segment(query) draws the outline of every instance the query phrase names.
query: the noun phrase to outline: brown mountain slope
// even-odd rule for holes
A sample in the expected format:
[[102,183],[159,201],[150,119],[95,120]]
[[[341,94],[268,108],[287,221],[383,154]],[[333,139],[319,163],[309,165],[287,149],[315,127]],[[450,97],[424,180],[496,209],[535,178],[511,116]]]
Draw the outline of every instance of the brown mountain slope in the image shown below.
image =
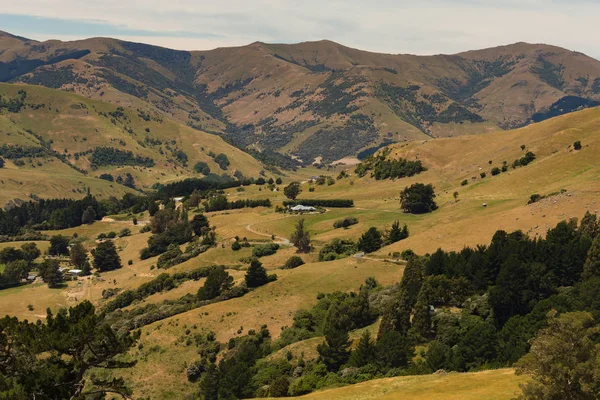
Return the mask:
[[96,38],[72,42],[49,41],[41,43],[5,35],[0,35],[0,80],[25,82],[74,91],[85,96],[115,103],[122,102],[132,106],[140,100],[151,104],[191,127],[206,131],[226,134],[227,140],[241,148],[270,149],[297,156],[308,162],[316,160],[331,162],[383,143],[485,132],[527,125],[535,113],[549,109],[551,105],[566,96],[580,97],[574,104],[568,100],[560,113],[578,108],[589,99],[600,100],[600,62],[582,54],[547,45],[522,43],[452,55],[421,56],[372,53],[346,47],[330,41],[308,42],[291,45],[256,43],[246,46],[195,52],[180,51],[104,38]]

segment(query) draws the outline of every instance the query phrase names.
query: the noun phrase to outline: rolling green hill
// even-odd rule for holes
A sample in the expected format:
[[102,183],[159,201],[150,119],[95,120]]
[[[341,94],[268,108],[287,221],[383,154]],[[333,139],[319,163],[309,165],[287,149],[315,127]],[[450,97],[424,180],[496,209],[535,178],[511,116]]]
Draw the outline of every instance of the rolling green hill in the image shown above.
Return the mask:
[[[124,107],[86,98],[69,92],[29,85],[0,84],[0,147],[0,154],[6,161],[6,166],[0,170],[0,205],[17,198],[24,200],[28,197],[83,197],[88,191],[101,197],[131,192],[133,188],[124,186],[129,173],[132,177],[134,189],[149,189],[156,183],[162,184],[192,176],[201,177],[193,168],[196,162],[205,162],[212,173],[232,175],[238,171],[249,177],[256,177],[263,168],[252,156],[226,143],[220,137],[185,126],[144,102],[137,108]],[[231,163],[225,170],[214,160],[218,154],[225,154]],[[101,175],[114,181],[98,179]]]

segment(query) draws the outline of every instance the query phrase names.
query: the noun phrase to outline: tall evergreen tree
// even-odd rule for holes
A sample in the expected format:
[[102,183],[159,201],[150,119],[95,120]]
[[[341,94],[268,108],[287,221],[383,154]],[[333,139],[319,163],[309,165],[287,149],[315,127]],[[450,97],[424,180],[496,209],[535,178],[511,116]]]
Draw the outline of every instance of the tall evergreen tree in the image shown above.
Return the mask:
[[194,232],[197,236],[200,236],[207,233],[209,229],[210,225],[208,220],[204,214],[198,214],[193,217],[193,218],[191,222],[191,225]]
[[431,301],[428,294],[428,288],[424,285],[419,294],[414,309],[414,314],[412,320],[411,332],[417,333],[417,336],[425,340],[431,338],[433,326],[432,321],[433,313],[431,309]]
[[384,310],[377,337],[378,342],[388,331],[396,331],[405,336],[410,328],[411,326],[411,316],[412,310],[409,303],[408,297],[405,291],[401,290],[394,301],[391,301]]
[[200,393],[203,397],[204,400],[219,400],[218,392],[219,394],[219,371],[217,367],[214,363],[211,363],[204,374],[200,383]]
[[422,260],[417,256],[410,256],[404,271],[400,285],[401,290],[403,290],[407,297],[408,305],[412,308],[416,304],[423,282],[423,274],[424,266]]
[[225,270],[223,266],[216,266],[211,269],[203,286],[198,291],[199,300],[209,300],[218,297],[223,291],[230,290],[233,285],[233,278]]
[[405,223],[401,229],[400,224],[398,220],[395,220],[390,230],[387,235],[387,243],[395,243],[401,240],[408,238],[409,234],[407,225]]
[[253,288],[261,286],[268,283],[268,278],[266,270],[258,259],[253,258],[245,276],[245,281],[248,288]]
[[305,253],[309,253],[311,248],[310,243],[310,233],[304,228],[304,224],[305,220],[301,218],[297,223],[294,232],[291,237],[291,241],[298,250],[298,252]]
[[359,240],[357,245],[358,249],[366,253],[370,253],[378,250],[382,247],[383,243],[382,236],[380,232],[375,227],[371,227],[367,232],[363,234]]
[[584,269],[582,275],[582,279],[588,279],[594,276],[600,276],[600,235],[595,237],[595,238],[589,251],[588,252],[586,260],[584,264]]
[[371,338],[370,332],[367,330],[365,330],[362,335],[356,348],[351,354],[349,362],[352,366],[357,367],[361,367],[368,364],[372,363],[376,358],[376,347]]
[[335,324],[329,324],[325,330],[325,341],[316,347],[321,359],[329,371],[336,371],[351,358],[349,349],[351,344],[349,337],[348,332],[343,329],[336,327]]
[[593,214],[586,210],[586,213],[582,219],[580,224],[579,231],[580,233],[589,237],[593,240],[600,232],[600,221],[598,221],[597,215]]
[[376,345],[377,353],[377,360],[382,368],[395,368],[408,366],[414,356],[414,347],[410,340],[404,335],[397,331],[388,331],[379,338]]

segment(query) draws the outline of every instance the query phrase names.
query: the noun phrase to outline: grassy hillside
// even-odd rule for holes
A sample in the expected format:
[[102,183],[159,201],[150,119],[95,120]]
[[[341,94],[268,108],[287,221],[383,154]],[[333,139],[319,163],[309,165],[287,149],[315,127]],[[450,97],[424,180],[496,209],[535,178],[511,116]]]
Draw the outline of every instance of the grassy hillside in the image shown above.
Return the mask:
[[[203,176],[193,171],[194,164],[199,161],[206,162],[212,173],[233,175],[238,170],[246,176],[257,176],[262,166],[248,154],[226,143],[219,137],[184,126],[158,110],[139,101],[136,108],[124,107],[90,99],[75,94],[37,86],[0,84],[0,97],[8,101],[21,98],[19,92],[26,94],[22,106],[16,113],[5,109],[0,112],[0,145],[17,146],[38,152],[18,157],[3,156],[8,160],[6,169],[0,169],[2,180],[1,205],[14,198],[23,198],[30,194],[42,197],[76,197],[84,195],[89,187],[91,193],[101,196],[120,195],[131,190],[125,186],[97,179],[102,174],[111,174],[115,180],[129,173],[133,176],[136,189],[150,189],[154,183],[164,184],[170,181],[192,176]],[[95,159],[95,150],[108,146],[120,152],[131,152],[134,160],[111,161],[104,158]],[[224,153],[230,159],[230,166],[224,171],[214,160],[214,155]],[[62,163],[57,154],[63,157]]]
[[[315,249],[303,258],[306,264],[293,270],[279,269],[295,250],[285,244],[276,254],[260,259],[268,270],[277,274],[279,279],[241,297],[193,309],[142,327],[141,345],[129,354],[139,362],[134,368],[117,372],[134,388],[136,397],[150,396],[154,399],[180,398],[196,390],[198,386],[186,380],[185,367],[198,358],[197,347],[186,344],[190,333],[214,330],[218,341],[224,343],[266,323],[274,339],[279,336],[283,327],[291,325],[295,311],[316,305],[318,293],[357,290],[367,277],[374,277],[384,286],[399,282],[404,269],[403,263],[388,262],[398,252],[409,248],[420,254],[434,251],[439,247],[449,250],[488,243],[496,230],[522,230],[531,235],[543,235],[560,220],[583,216],[586,210],[594,212],[599,209],[600,171],[597,155],[600,150],[600,108],[570,114],[513,131],[430,140],[422,140],[389,147],[392,156],[419,159],[428,170],[411,178],[378,181],[368,176],[359,179],[349,167],[339,167],[334,170],[307,168],[289,174],[277,191],[266,190],[266,186],[251,185],[242,192],[226,190],[228,200],[269,198],[275,207],[285,201],[282,188],[293,180],[302,181],[300,198],[332,199],[347,198],[355,200],[353,209],[328,209],[326,213],[301,216],[276,213],[274,208],[239,209],[207,213],[210,224],[216,226],[218,245],[195,258],[171,268],[168,273],[192,270],[201,266],[223,264],[238,283],[242,281],[247,266],[240,260],[251,255],[251,249],[230,250],[235,235],[257,243],[290,237],[295,222],[304,217]],[[134,289],[158,276],[163,270],[154,269],[159,257],[140,260],[139,254],[151,234],[138,231],[150,218],[143,214],[111,216],[108,220],[47,234],[78,235],[88,248],[94,248],[98,234],[130,228],[133,235],[115,240],[124,268],[81,279],[59,289],[50,289],[43,283],[1,290],[0,315],[7,314],[34,320],[43,316],[46,306],[54,310],[88,300],[101,307],[108,301],[102,295],[105,289]],[[312,394],[308,398],[406,398],[509,399],[515,395],[524,378],[516,378],[511,369],[474,373],[392,378]],[[79,118],[86,129],[106,129],[107,133],[132,144],[126,147],[155,158],[162,171],[171,171],[159,179],[180,179],[190,173],[152,148],[141,146],[135,139],[148,122],[151,133],[169,131],[162,124],[178,127],[177,145],[188,150],[187,129],[173,122],[139,121],[134,110],[125,109],[135,135],[123,133],[122,127],[91,111],[115,111],[115,106],[64,93],[57,97],[50,89],[4,85],[3,96],[13,95],[17,89],[24,87],[34,104],[52,100],[52,108],[59,107],[61,119]],[[352,257],[329,262],[317,262],[319,249],[334,238],[356,239],[372,226],[382,229],[389,228],[394,220],[408,224],[410,237],[361,259]],[[53,139],[52,149],[59,150],[72,141],[73,149],[67,153],[67,159],[79,168],[86,168],[89,161],[85,156],[76,161],[72,154],[85,148],[86,142],[72,140],[77,134],[59,126],[59,119],[47,109],[27,109],[17,114],[2,115],[6,127],[15,126],[9,138],[22,145],[39,143],[24,129],[29,129],[27,113],[40,113],[39,133],[48,140]],[[398,199],[400,190],[415,182],[434,184],[439,209],[430,214],[411,215],[401,212]],[[41,167],[34,162],[19,168],[11,160],[1,172],[5,182],[17,176],[23,176],[23,187],[32,188],[51,180],[42,171],[62,171],[66,177],[79,176],[69,165],[54,159]],[[131,305],[127,309],[177,299],[187,293],[196,293],[205,280],[187,282],[172,291],[157,293]],[[313,338],[289,346],[273,356],[278,357],[289,350],[296,356],[303,351],[308,359],[321,340]],[[309,176],[324,174],[336,178],[339,172],[346,169],[350,177],[337,180],[332,186],[308,184]],[[360,222],[347,229],[333,229],[333,222],[347,216],[356,216]],[[535,153],[536,159],[528,165],[512,169],[509,165],[528,151]],[[140,181],[149,186],[156,177],[154,168],[140,169]],[[92,190],[118,190],[120,186],[93,178],[91,173],[82,177],[106,185]],[[510,167],[504,172],[492,177],[491,168],[502,167],[504,160]],[[533,204],[526,204],[535,193],[549,197]],[[216,145],[227,146],[217,136],[205,135]],[[68,105],[82,102],[89,108],[76,110]],[[13,191],[21,198],[26,196],[13,181]],[[582,150],[573,150],[574,141],[581,141]],[[100,143],[101,138],[90,135],[89,142]],[[190,129],[190,138],[205,138]],[[139,225],[134,227],[132,217],[138,218]],[[192,145],[199,157],[204,153]],[[260,167],[254,160],[250,166]]]
[[326,390],[299,397],[291,397],[295,399],[320,400],[330,399],[347,400],[375,399],[388,400],[394,399],[435,400],[474,400],[479,399],[502,400],[508,400],[519,394],[519,384],[524,383],[527,378],[515,376],[513,371],[508,369],[471,373],[457,373],[434,375],[389,378],[370,381],[337,389]]
[[291,45],[256,43],[245,46],[196,52],[178,51],[141,44],[101,38],[70,42],[51,41],[42,43],[0,35],[0,61],[14,67],[0,77],[0,81],[17,81],[74,91],[88,97],[114,103],[133,105],[144,101],[166,112],[184,124],[203,131],[226,133],[229,139],[241,148],[273,149],[297,156],[307,162],[319,161],[330,163],[383,143],[488,132],[527,125],[536,112],[544,111],[566,96],[600,100],[600,62],[582,54],[551,46],[523,43],[451,55],[421,56],[381,54],[352,49],[329,41],[309,42]]

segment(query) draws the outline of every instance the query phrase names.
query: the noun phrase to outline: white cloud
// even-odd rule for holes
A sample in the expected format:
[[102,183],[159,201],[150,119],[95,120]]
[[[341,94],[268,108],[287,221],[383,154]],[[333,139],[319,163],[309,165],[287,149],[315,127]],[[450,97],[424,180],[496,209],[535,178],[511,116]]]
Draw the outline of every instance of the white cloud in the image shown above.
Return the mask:
[[[330,39],[352,47],[391,53],[413,53],[420,54],[449,53],[522,41],[549,43],[584,52],[596,57],[600,56],[596,41],[600,34],[597,18],[600,13],[600,5],[597,1],[535,0],[387,0],[371,1],[347,0],[310,0],[300,1],[279,0],[229,1],[159,0],[29,0],[22,2],[0,0],[0,9],[2,14],[17,14],[73,20],[95,21],[134,30],[153,31],[154,35],[115,35],[122,39],[141,41],[179,49],[206,49],[222,46],[243,45],[257,40],[271,42],[293,42],[323,39]],[[53,38],[52,32],[41,33],[24,26],[17,33],[39,39]],[[173,36],[172,32],[186,32],[190,35]],[[81,38],[87,35],[78,32],[71,38]],[[212,33],[215,37],[202,37]]]

